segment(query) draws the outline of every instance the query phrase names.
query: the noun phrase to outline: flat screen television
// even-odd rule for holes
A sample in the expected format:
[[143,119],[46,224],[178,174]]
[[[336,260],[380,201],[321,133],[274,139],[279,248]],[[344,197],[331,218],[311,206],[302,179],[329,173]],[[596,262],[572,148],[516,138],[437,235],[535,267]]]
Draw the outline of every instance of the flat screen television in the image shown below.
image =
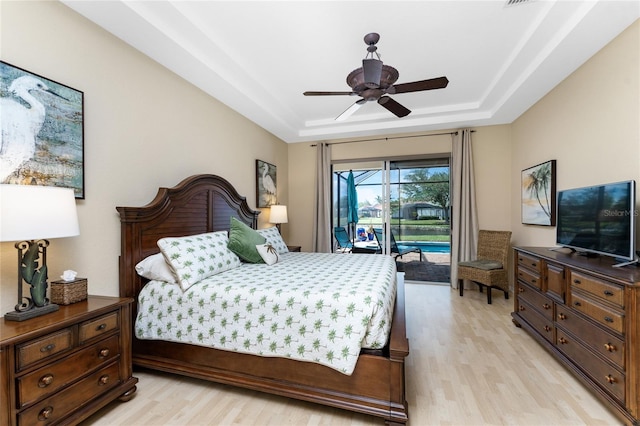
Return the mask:
[[623,260],[632,261],[636,260],[635,247],[635,225],[637,213],[635,209],[635,180],[558,191],[557,198],[557,234],[556,243],[561,246],[570,248],[586,254],[597,254],[609,256]]

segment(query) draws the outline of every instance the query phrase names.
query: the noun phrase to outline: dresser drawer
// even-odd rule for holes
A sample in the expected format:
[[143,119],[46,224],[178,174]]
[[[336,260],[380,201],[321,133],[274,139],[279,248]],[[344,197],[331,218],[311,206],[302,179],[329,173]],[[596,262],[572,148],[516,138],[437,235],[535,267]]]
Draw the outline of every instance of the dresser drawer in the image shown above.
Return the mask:
[[98,367],[116,358],[120,354],[118,334],[79,351],[68,357],[53,364],[48,365],[17,379],[18,395],[18,406],[22,407],[32,403],[44,396],[52,393]]
[[517,255],[517,265],[530,270],[531,270],[540,275],[542,271],[542,264],[539,258],[531,256],[518,252]]
[[518,289],[519,293],[519,298],[525,301],[531,305],[536,309],[547,319],[551,321],[553,320],[553,302],[549,298],[525,284],[521,284]]
[[119,328],[118,319],[118,312],[114,312],[109,314],[80,324],[79,331],[79,342],[81,344],[91,339],[104,334],[108,332]]
[[572,291],[570,304],[572,308],[579,311],[603,325],[616,332],[623,334],[624,332],[624,313],[615,310],[605,306],[575,291]]
[[517,271],[517,275],[518,279],[529,284],[538,289],[541,290],[541,279],[539,275],[525,268],[518,266]]
[[599,299],[605,300],[622,308],[624,307],[624,291],[622,286],[617,285],[600,280],[577,272],[572,271],[570,278],[572,289],[577,288],[594,296]]
[[56,423],[83,404],[100,395],[110,388],[115,386],[122,380],[119,376],[119,368],[117,363],[113,363],[87,377],[71,386],[25,410],[18,415],[18,425],[44,425]]
[[597,383],[620,402],[624,404],[625,398],[625,375],[588,350],[572,337],[561,330],[557,328],[557,347],[568,356],[568,357]]
[[550,342],[553,342],[553,329],[554,329],[552,321],[546,318],[542,315],[531,305],[526,302],[518,295],[519,309],[519,315],[526,321],[546,339]]
[[27,367],[37,362],[57,354],[71,349],[73,345],[73,328],[67,328],[43,337],[32,340],[16,347],[17,365],[18,371],[22,370]]
[[556,305],[557,315],[556,325],[571,333],[580,339],[584,345],[590,348],[604,358],[609,360],[623,370],[625,369],[625,345],[623,340],[595,326],[589,321],[583,318],[578,314],[568,309],[564,306]]

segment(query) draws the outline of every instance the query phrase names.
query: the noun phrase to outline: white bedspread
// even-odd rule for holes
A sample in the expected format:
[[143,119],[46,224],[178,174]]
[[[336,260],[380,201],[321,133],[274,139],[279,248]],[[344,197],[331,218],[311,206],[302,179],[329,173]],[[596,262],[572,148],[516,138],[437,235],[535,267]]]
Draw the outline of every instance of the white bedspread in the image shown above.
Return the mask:
[[178,285],[154,281],[149,282],[140,294],[135,330],[137,338],[174,341],[266,356],[286,357],[304,361],[321,363],[348,375],[353,372],[361,348],[381,348],[386,344],[391,324],[396,292],[396,264],[390,256],[361,254],[284,253],[275,265],[247,264],[205,279],[183,292]]

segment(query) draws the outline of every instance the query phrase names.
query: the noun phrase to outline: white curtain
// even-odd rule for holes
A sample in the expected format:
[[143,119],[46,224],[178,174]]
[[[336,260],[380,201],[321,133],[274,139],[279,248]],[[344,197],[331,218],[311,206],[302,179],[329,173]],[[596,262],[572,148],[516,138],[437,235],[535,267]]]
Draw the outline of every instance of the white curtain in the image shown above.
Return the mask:
[[472,132],[468,128],[452,136],[452,166],[451,170],[452,190],[452,230],[451,253],[451,285],[454,289],[458,289],[457,270],[458,261],[473,260],[476,255],[477,237],[479,230],[476,203],[471,136]]
[[331,211],[331,144],[319,143],[317,145],[316,178],[316,185],[314,203],[313,251],[317,252],[330,253],[332,248]]

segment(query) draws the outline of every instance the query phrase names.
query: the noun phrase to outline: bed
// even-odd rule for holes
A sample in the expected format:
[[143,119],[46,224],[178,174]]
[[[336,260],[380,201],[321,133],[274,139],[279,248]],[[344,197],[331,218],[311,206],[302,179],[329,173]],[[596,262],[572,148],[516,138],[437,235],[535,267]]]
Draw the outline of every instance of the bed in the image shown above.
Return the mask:
[[[395,281],[393,306],[390,310],[391,321],[385,346],[362,349],[352,370],[348,367],[308,362],[293,357],[265,356],[214,348],[199,344],[181,343],[169,340],[151,340],[133,337],[133,362],[135,366],[158,370],[246,388],[331,406],[379,417],[387,424],[406,424],[408,420],[405,386],[404,364],[410,350],[406,334],[404,308],[404,284],[402,280]],[[163,285],[139,276],[135,268],[139,262],[159,252],[158,241],[170,237],[181,237],[230,230],[231,217],[255,229],[259,212],[253,211],[227,180],[214,175],[196,175],[186,179],[173,188],[160,188],[155,198],[147,205],[140,207],[117,207],[121,221],[120,296],[134,298],[134,320],[149,309],[138,311],[138,299],[145,286],[157,285],[154,295]],[[282,256],[282,264],[299,261],[310,254],[293,253]],[[335,256],[358,256],[369,259],[375,256],[339,254]],[[143,294],[143,302],[148,298]]]

